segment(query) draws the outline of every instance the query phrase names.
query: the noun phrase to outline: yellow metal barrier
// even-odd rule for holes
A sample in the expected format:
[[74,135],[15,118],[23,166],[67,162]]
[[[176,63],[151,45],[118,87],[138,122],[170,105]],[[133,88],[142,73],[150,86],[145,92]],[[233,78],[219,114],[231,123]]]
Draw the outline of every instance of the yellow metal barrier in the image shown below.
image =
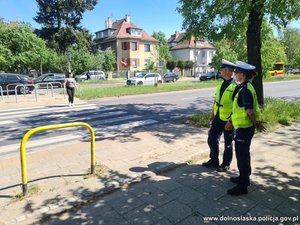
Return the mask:
[[56,129],[73,127],[80,126],[86,127],[90,132],[91,138],[91,174],[94,174],[95,170],[95,134],[93,129],[89,124],[82,122],[74,122],[70,123],[53,125],[42,126],[40,127],[34,128],[28,131],[23,137],[20,146],[21,165],[22,177],[22,187],[23,195],[25,196],[27,192],[27,185],[28,181],[27,176],[27,171],[26,152],[26,144],[28,139],[34,134],[41,131],[53,130]]

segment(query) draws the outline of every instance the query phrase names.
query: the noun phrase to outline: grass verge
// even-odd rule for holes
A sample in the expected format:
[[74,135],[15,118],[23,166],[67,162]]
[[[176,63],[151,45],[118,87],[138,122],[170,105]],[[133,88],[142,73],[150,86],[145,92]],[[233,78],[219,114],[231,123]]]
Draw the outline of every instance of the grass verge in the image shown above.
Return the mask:
[[[210,87],[214,87],[217,85],[218,81],[212,81],[202,82],[196,81],[194,82],[186,82],[170,83],[160,84],[157,86],[126,86],[118,87],[96,88],[88,88],[82,87],[80,93],[80,98],[88,100],[91,99],[105,97],[117,97],[129,95],[142,94],[156,93],[163,92],[167,92],[185,90],[204,88]],[[79,97],[78,95],[77,93],[77,97]]]
[[[300,101],[287,101],[275,98],[265,98],[265,103],[264,107],[262,111],[262,121],[266,121],[266,127],[268,130],[272,130],[272,128],[279,124],[284,125],[289,125],[292,121],[300,119]],[[209,127],[209,118],[210,112],[203,112],[205,113],[195,114],[193,115],[188,118],[188,123],[192,125],[194,125],[198,127]]]
[[[97,98],[110,97],[117,97],[129,95],[154,93],[175,91],[197,89],[211,87],[216,87],[219,81],[209,81],[201,82],[197,79],[192,81],[172,83],[167,83],[161,84],[157,86],[134,86],[100,87],[91,87],[88,85],[97,84],[105,84],[120,83],[120,82],[125,84],[124,80],[117,79],[119,80],[100,80],[96,81],[94,80],[81,82],[80,95],[77,92],[75,96],[81,98],[79,99],[88,100]],[[264,82],[270,82],[287,80],[291,80],[300,79],[300,75],[282,75],[280,76],[276,76],[264,78]]]
[[15,201],[21,200],[24,199],[24,198],[29,196],[29,197],[37,194],[41,191],[40,187],[36,184],[32,184],[34,185],[30,185],[28,188],[27,195],[25,196],[23,196],[23,193],[17,193],[16,195],[12,196],[12,199]]

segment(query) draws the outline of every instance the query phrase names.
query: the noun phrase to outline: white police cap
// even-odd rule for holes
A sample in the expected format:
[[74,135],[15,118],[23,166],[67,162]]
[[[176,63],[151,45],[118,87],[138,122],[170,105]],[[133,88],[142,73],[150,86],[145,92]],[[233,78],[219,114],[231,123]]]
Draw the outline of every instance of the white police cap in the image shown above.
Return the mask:
[[225,67],[232,69],[233,71],[236,67],[237,66],[233,63],[224,59],[222,59],[222,64],[221,68],[227,68]]
[[241,72],[245,73],[254,72],[254,70],[256,67],[252,65],[241,61],[237,61],[236,63],[236,67],[235,71]]

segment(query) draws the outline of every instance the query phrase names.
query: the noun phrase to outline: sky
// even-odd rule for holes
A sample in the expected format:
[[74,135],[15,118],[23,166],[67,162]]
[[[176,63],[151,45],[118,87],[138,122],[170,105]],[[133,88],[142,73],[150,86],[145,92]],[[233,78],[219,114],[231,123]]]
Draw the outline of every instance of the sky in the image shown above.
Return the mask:
[[[98,3],[93,11],[86,11],[83,16],[82,26],[88,29],[93,34],[97,31],[101,30],[105,28],[105,20],[111,16],[113,21],[124,18],[126,14],[129,14],[132,22],[151,35],[155,32],[161,31],[165,33],[167,39],[177,31],[183,32],[182,29],[182,25],[183,17],[175,9],[180,6],[177,0],[98,0]],[[37,8],[36,0],[0,0],[0,18],[3,17],[5,22],[14,21],[21,21],[30,23],[33,28],[40,28],[40,25],[36,23],[32,18],[36,16]],[[290,24],[290,27],[300,28],[300,21],[295,21]]]
[[[126,14],[129,14],[132,22],[141,28],[149,34],[152,35],[153,32],[161,31],[165,33],[167,39],[168,38],[177,31],[182,31],[181,27],[183,19],[181,15],[175,10],[179,5],[177,0],[98,0],[98,3],[93,11],[86,11],[83,16],[82,26],[88,29],[93,34],[97,31],[101,30],[105,28],[105,20],[111,16],[113,21],[124,18]],[[14,21],[22,21],[30,23],[33,28],[40,28],[40,25],[36,23],[32,18],[36,16],[37,8],[38,10],[36,0],[0,0],[0,17],[3,17],[5,22]]]

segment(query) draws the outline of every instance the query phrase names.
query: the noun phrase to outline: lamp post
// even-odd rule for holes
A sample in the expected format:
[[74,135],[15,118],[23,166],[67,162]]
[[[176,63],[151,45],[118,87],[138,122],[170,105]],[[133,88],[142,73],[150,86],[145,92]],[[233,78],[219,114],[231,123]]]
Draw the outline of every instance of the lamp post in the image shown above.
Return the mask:
[[68,63],[68,72],[71,72],[71,53],[69,52],[67,53]]

